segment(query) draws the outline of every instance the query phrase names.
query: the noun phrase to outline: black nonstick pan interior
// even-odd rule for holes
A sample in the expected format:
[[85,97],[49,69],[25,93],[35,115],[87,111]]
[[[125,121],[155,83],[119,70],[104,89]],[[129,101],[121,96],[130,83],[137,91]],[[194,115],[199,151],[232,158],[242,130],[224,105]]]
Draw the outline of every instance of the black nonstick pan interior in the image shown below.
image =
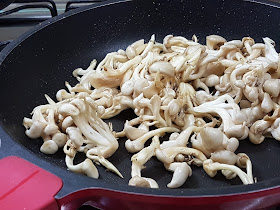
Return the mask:
[[[133,42],[142,38],[148,41],[151,35],[155,33],[157,41],[161,41],[167,34],[181,35],[190,39],[194,33],[198,37],[200,42],[204,43],[206,35],[213,34],[218,34],[229,40],[250,36],[258,42],[262,41],[262,37],[269,37],[276,42],[277,51],[279,51],[280,37],[280,12],[278,8],[259,3],[244,1],[217,0],[209,1],[204,0],[174,1],[136,1],[112,3],[106,6],[95,6],[65,14],[36,28],[8,46],[0,57],[3,61],[0,67],[0,88],[1,92],[0,113],[0,121],[3,128],[13,138],[1,141],[3,145],[6,141],[15,141],[23,145],[22,150],[29,150],[36,156],[51,163],[51,167],[57,167],[65,169],[65,173],[72,173],[66,171],[63,150],[54,155],[43,155],[39,149],[43,140],[32,140],[25,136],[22,120],[25,115],[29,118],[29,114],[35,106],[46,103],[44,94],[48,94],[54,100],[56,91],[64,87],[64,82],[67,81],[74,86],[77,82],[72,76],[72,71],[76,68],[81,67],[86,68],[94,57],[99,61],[108,53],[120,49],[124,49]],[[254,186],[244,187],[239,179],[227,180],[221,175],[211,178],[201,168],[193,167],[193,174],[189,179],[180,189],[170,190],[166,186],[171,180],[172,174],[164,169],[162,163],[154,159],[148,162],[143,172],[143,176],[154,178],[159,183],[161,190],[140,189],[145,193],[179,195],[187,195],[190,189],[196,189],[197,193],[211,190],[215,194],[231,193],[263,188],[271,187],[271,182],[280,184],[280,144],[276,140],[268,139],[260,145],[254,145],[247,140],[242,141],[238,151],[247,153],[253,162],[253,171],[259,183]],[[81,181],[85,179],[89,187],[104,183],[111,184],[112,188],[133,191],[138,189],[126,186],[130,177],[131,155],[124,148],[125,139],[119,139],[120,147],[116,153],[109,159],[120,171],[124,176],[124,180],[98,166],[101,179],[95,180],[80,175],[76,175]],[[118,131],[122,129],[124,121],[134,117],[133,111],[127,110],[117,117],[108,121],[113,122],[113,128]],[[83,157],[77,157],[77,162],[81,161]]]

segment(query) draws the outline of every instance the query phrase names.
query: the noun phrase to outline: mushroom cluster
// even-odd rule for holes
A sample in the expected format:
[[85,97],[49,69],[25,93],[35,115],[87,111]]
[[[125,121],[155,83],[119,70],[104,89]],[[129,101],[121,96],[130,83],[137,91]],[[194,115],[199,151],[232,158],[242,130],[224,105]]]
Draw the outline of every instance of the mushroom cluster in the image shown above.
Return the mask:
[[[130,185],[143,187],[158,188],[157,180],[147,177],[142,177],[141,172],[146,162],[155,157],[162,162],[165,168],[173,173],[172,181],[166,185],[170,188],[177,188],[183,185],[192,173],[191,165],[201,166],[210,177],[214,177],[219,170],[228,180],[238,176],[244,184],[251,184],[256,181],[252,173],[252,164],[250,158],[244,153],[235,154],[241,140],[248,138],[253,144],[260,144],[268,135],[280,141],[280,114],[279,110],[280,96],[280,69],[279,56],[274,47],[274,41],[269,38],[263,38],[264,43],[256,43],[251,37],[245,37],[241,40],[228,41],[222,37],[217,35],[206,36],[206,45],[199,44],[195,35],[189,40],[180,36],[167,35],[161,43],[154,41],[156,36],[152,35],[148,43],[141,39],[129,45],[126,49],[110,53],[98,64],[94,59],[86,70],[79,68],[73,71],[73,75],[79,82],[74,87],[66,82],[66,89],[59,90],[56,95],[57,103],[46,95],[48,104],[37,106],[32,113],[32,118],[24,118],[23,123],[26,129],[26,135],[33,139],[41,137],[44,141],[40,151],[46,154],[53,154],[62,146],[66,156],[66,166],[72,171],[85,174],[94,178],[98,178],[98,171],[93,163],[100,164],[122,177],[117,168],[107,160],[118,148],[118,138],[123,137],[127,138],[125,145],[128,152],[135,153],[131,158],[132,164]],[[102,119],[112,118],[128,108],[133,109],[136,116],[133,120],[126,121],[122,132],[114,132],[111,124],[106,124]],[[85,152],[87,159],[74,166],[73,161],[77,152]],[[171,134],[166,142],[159,139],[167,133]],[[150,145],[145,147],[145,143],[152,138]]]

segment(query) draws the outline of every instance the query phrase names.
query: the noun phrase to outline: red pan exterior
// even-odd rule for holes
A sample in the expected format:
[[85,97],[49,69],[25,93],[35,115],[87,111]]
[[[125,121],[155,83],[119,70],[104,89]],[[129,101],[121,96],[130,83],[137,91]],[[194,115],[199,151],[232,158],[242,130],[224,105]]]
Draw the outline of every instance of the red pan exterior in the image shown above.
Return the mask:
[[256,192],[239,194],[235,195],[221,196],[190,197],[155,196],[151,196],[140,194],[136,194],[100,189],[87,189],[74,192],[58,200],[59,208],[70,207],[73,209],[77,208],[84,204],[90,205],[104,209],[124,209],[143,210],[143,208],[146,210],[176,209],[185,209],[187,208],[194,209],[261,209],[268,208],[279,205],[280,197],[280,187],[276,188]]

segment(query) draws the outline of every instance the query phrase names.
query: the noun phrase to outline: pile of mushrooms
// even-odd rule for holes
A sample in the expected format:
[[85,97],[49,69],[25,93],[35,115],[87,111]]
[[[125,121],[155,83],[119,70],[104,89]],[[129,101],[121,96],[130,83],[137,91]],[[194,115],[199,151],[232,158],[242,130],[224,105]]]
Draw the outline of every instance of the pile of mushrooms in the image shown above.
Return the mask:
[[[47,104],[38,106],[32,111],[32,118],[24,118],[23,123],[26,129],[26,135],[33,139],[41,137],[44,141],[40,150],[46,154],[53,154],[62,147],[66,155],[66,166],[73,172],[82,173],[94,178],[98,178],[98,171],[94,164],[100,164],[122,177],[117,168],[106,159],[114,154],[119,145],[117,139],[121,137],[127,138],[125,145],[127,151],[134,154],[131,159],[132,163],[129,185],[153,188],[159,187],[156,181],[151,178],[142,176],[141,172],[146,162],[155,156],[167,170],[173,172],[173,177],[167,185],[170,188],[177,188],[183,185],[192,173],[192,165],[201,166],[210,177],[214,177],[219,170],[228,180],[238,176],[244,184],[253,184],[256,180],[252,173],[252,164],[250,158],[244,153],[235,154],[241,140],[248,139],[255,144],[260,144],[268,135],[280,141],[280,114],[279,109],[280,95],[280,69],[279,56],[274,47],[274,41],[269,38],[263,38],[264,43],[256,43],[251,37],[245,37],[241,40],[228,41],[222,37],[217,35],[206,36],[206,45],[199,44],[196,35],[190,40],[180,36],[169,35],[164,38],[163,43],[157,43],[153,34],[147,44],[143,39],[130,44],[126,49],[110,53],[98,64],[94,59],[86,70],[79,68],[73,71],[73,76],[80,82],[73,86],[66,82],[66,89],[59,90],[56,95],[57,103],[46,95]],[[133,109],[136,116],[133,120],[126,121],[122,132],[114,132],[111,124],[107,124],[101,119],[109,119],[129,108]],[[87,158],[81,163],[74,165],[74,157],[79,152],[85,153]],[[164,141],[159,138],[170,132],[169,140]],[[145,148],[145,143],[152,138],[151,144]]]

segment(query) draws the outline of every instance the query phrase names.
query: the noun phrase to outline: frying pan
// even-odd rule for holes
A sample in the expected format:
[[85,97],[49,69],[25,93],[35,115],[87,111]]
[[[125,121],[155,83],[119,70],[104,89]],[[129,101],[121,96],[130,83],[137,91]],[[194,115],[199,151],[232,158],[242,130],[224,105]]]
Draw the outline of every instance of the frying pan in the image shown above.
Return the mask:
[[[159,183],[160,189],[150,189],[127,186],[130,177],[131,155],[124,148],[125,139],[119,139],[120,149],[109,159],[123,174],[124,180],[98,166],[101,177],[97,180],[67,171],[64,161],[64,153],[60,151],[54,155],[43,155],[39,150],[43,140],[31,140],[25,136],[22,121],[23,117],[28,115],[35,106],[46,103],[44,96],[45,92],[54,99],[56,91],[64,87],[64,82],[68,80],[73,86],[77,81],[71,76],[73,70],[78,67],[86,68],[94,57],[99,61],[109,52],[124,48],[133,42],[142,38],[148,41],[152,34],[156,34],[156,40],[161,41],[167,34],[181,35],[190,39],[194,33],[198,37],[200,42],[205,43],[205,36],[212,34],[218,34],[230,40],[250,36],[258,42],[262,41],[262,37],[268,36],[276,41],[276,48],[279,52],[280,17],[279,4],[266,1],[214,0],[210,1],[202,0],[180,0],[166,1],[162,0],[146,1],[108,1],[69,12],[42,23],[20,37],[7,46],[0,54],[0,88],[1,92],[0,113],[0,137],[1,141],[0,158],[9,162],[8,156],[18,156],[55,175],[63,181],[63,186],[55,196],[55,200],[60,208],[74,209],[85,203],[104,209],[123,208],[139,209],[144,207],[148,209],[193,207],[222,208],[232,209],[239,208],[255,209],[279,205],[280,201],[280,145],[278,141],[269,138],[260,145],[254,145],[247,140],[241,141],[238,152],[247,152],[253,163],[253,172],[259,181],[255,184],[245,186],[237,179],[227,180],[220,174],[213,178],[208,177],[201,167],[193,167],[193,174],[180,189],[169,189],[165,186],[171,180],[172,174],[166,171],[161,163],[155,159],[150,160],[143,171],[143,176],[153,178]],[[127,110],[120,115],[110,120],[116,132],[121,130],[125,120],[134,118],[133,111]],[[9,174],[20,173],[20,166]],[[75,158],[77,162],[82,160],[83,156]],[[2,167],[1,174],[7,170]],[[14,165],[17,161],[5,165]]]

